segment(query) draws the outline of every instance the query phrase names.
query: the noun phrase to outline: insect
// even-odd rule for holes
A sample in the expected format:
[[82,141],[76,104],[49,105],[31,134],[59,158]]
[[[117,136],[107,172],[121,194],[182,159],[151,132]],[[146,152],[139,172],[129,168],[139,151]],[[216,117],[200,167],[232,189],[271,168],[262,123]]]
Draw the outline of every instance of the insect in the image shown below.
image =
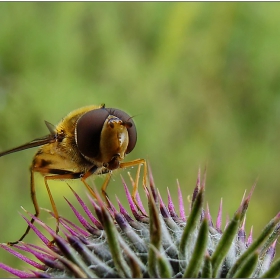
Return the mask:
[[[39,217],[40,209],[37,200],[34,179],[34,173],[39,172],[44,176],[44,180],[47,191],[57,223],[56,230],[58,234],[59,228],[59,217],[57,209],[48,184],[48,180],[67,179],[80,179],[85,185],[92,195],[95,196],[94,192],[85,180],[93,174],[97,175],[107,173],[107,176],[102,186],[102,195],[107,198],[106,190],[113,169],[122,168],[138,165],[138,174],[133,189],[132,197],[137,206],[136,197],[140,168],[143,163],[144,166],[143,185],[146,185],[147,168],[145,159],[138,159],[128,162],[121,163],[126,155],[130,153],[135,147],[137,139],[137,134],[135,125],[131,117],[126,113],[118,109],[108,108],[103,104],[99,106],[92,105],[75,110],[70,113],[55,126],[46,121],[44,121],[50,133],[46,136],[9,150],[0,153],[0,157],[5,155],[34,147],[41,146],[34,157],[30,169],[31,178],[30,181],[30,187],[31,197],[35,210],[35,217]],[[25,232],[18,241],[8,243],[11,245],[15,244],[23,240],[30,230],[30,226],[28,226]],[[34,223],[34,218],[32,218],[30,223]]]

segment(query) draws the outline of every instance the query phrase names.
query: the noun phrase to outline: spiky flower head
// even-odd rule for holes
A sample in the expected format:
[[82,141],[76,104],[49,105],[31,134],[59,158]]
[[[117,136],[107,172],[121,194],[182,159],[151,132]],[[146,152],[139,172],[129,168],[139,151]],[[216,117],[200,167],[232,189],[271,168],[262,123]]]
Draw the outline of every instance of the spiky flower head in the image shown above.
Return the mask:
[[[159,193],[154,186],[153,178],[150,174],[150,186],[145,190],[149,209],[147,213],[138,194],[136,207],[125,182],[123,182],[132,217],[117,198],[119,210],[108,200],[107,205],[100,199],[96,200],[89,196],[90,207],[72,190],[75,197],[81,206],[85,214],[81,214],[70,202],[66,200],[79,221],[78,225],[62,217],[59,218],[61,227],[59,235],[40,220],[32,216],[40,227],[44,227],[51,236],[51,240],[47,238],[37,227],[31,224],[27,218],[23,217],[44,244],[40,247],[22,242],[12,247],[1,243],[2,248],[34,267],[32,271],[21,271],[0,263],[1,268],[20,278],[42,277],[63,278],[75,277],[80,278],[111,278],[115,277],[138,278],[142,277],[151,278],[220,278],[275,277],[280,275],[280,259],[274,261],[276,241],[279,235],[280,227],[280,212],[267,224],[259,237],[253,240],[251,231],[247,238],[245,231],[245,216],[254,186],[247,197],[243,199],[232,219],[228,222],[223,230],[221,226],[222,202],[214,225],[208,206],[203,210],[203,200],[205,185],[205,175],[201,184],[199,173],[196,185],[190,203],[190,213],[186,219],[183,197],[178,183],[179,212],[175,212],[175,207],[169,192],[167,205],[164,204]],[[30,252],[38,261],[31,260],[20,252]],[[95,215],[90,208],[94,209]]]

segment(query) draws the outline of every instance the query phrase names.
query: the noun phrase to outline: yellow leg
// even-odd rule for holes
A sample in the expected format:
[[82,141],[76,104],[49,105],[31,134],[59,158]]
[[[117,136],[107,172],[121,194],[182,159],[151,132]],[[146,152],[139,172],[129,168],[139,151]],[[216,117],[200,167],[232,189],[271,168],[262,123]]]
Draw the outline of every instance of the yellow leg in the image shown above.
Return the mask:
[[[48,180],[76,179],[80,177],[81,173],[72,173],[70,170],[69,173],[63,174],[59,174],[61,171],[64,172],[66,171],[44,168],[37,168],[31,167],[31,181],[30,186],[31,198],[34,206],[35,212],[34,217],[39,217],[40,209],[37,201],[34,180],[34,172],[38,172],[42,174],[55,173],[59,173],[56,175],[49,175],[44,177],[45,184],[55,217],[57,222],[56,229],[56,233],[60,232],[59,231],[59,214],[48,184]],[[147,184],[147,165],[145,159],[137,159],[132,161],[123,163],[120,164],[120,168],[124,168],[131,167],[138,165],[135,183],[134,181],[133,185],[132,198],[135,204],[138,208],[141,211],[136,200],[140,175],[141,165],[144,164],[143,179],[143,188],[146,188]],[[112,173],[109,172],[102,186],[102,194],[108,204],[108,197],[106,191],[108,185],[111,178]],[[81,177],[81,180],[84,184],[93,197],[96,198],[96,194],[92,189],[86,182],[86,178],[93,174],[93,171],[89,171]],[[25,232],[19,240],[14,242],[7,243],[12,246],[23,240],[30,230],[30,226],[28,226]],[[35,220],[33,217],[31,220],[31,224],[33,224]]]
[[107,203],[108,206],[109,204],[108,198],[109,199],[107,194],[106,191],[108,185],[112,175],[112,172],[109,172],[107,175],[105,180],[102,186],[102,195],[106,201]]
[[[39,216],[40,210],[37,200],[36,195],[36,193],[34,181],[34,172],[31,168],[31,173],[30,188],[30,192],[32,201],[34,206],[35,212],[34,216],[37,217]],[[28,234],[30,230],[30,227],[29,224],[25,232],[21,237],[20,239],[14,242],[9,242],[7,243],[11,246],[16,244],[24,239],[27,234]],[[31,220],[31,224],[33,224],[35,220],[33,217]]]
[[56,175],[54,176],[45,176],[44,178],[45,184],[48,194],[52,207],[54,214],[54,215],[56,219],[56,235],[59,231],[59,214],[54,200],[47,182],[49,180],[62,179],[60,178],[56,178],[61,175]]
[[133,186],[132,197],[133,201],[139,210],[142,212],[140,209],[136,199],[136,194],[137,196],[139,182],[141,166],[142,165],[144,166],[143,175],[143,180],[142,182],[144,190],[147,186],[147,174],[148,176],[147,165],[146,160],[142,159],[137,159],[132,161],[123,163],[120,164],[120,168],[125,168],[134,166],[138,165],[135,182],[132,179]]
[[[102,186],[102,196],[104,197],[108,204],[109,204],[108,200],[108,196],[106,192],[107,187],[111,178],[111,172],[112,171],[108,172],[105,180]],[[92,196],[96,199],[98,198],[93,190],[85,180],[90,176],[92,175],[92,172],[88,171],[90,172],[85,173],[83,177],[81,177],[81,180],[84,184]]]
[[[76,179],[77,177],[77,173],[70,173],[66,174],[50,175],[44,177],[45,184],[48,194],[56,220],[56,234],[58,234],[59,230],[59,214],[54,200],[48,184],[48,180],[55,180],[72,179]],[[83,182],[92,195],[96,198],[96,196],[94,192],[91,188],[85,181],[85,179],[89,176],[83,176],[85,177],[81,177],[82,182]],[[53,243],[54,241],[54,240],[50,242]]]
[[[77,174],[80,174],[78,173],[70,173],[66,174],[62,174],[46,176],[44,177],[45,183],[49,197],[55,217],[57,222],[56,229],[56,233],[60,232],[59,231],[59,214],[54,200],[47,182],[49,180],[54,180],[73,179],[77,179]],[[86,183],[85,179],[91,175],[93,174],[89,172],[82,177],[81,176],[81,180],[87,188],[88,190],[95,199],[96,197],[96,195],[90,186]]]
[[96,199],[97,198],[95,192],[93,190],[88,184],[85,180],[87,178],[82,177],[81,180],[84,184],[92,196]]
[[[69,171],[69,173],[64,174],[50,175],[44,176],[44,180],[45,184],[51,204],[56,220],[56,233],[60,232],[59,231],[59,214],[54,200],[48,184],[48,180],[56,180],[71,179],[75,179],[80,178],[80,173],[73,173]],[[34,206],[36,212],[35,215],[37,218],[39,215],[39,210],[40,210],[39,206],[37,202],[35,189],[34,180],[34,172],[39,172],[43,174],[50,173],[51,170],[50,170],[46,168],[33,168],[31,171],[31,196]],[[25,233],[21,238],[19,241],[20,241],[26,236],[30,229],[30,227],[28,227]],[[34,219],[32,219],[30,223],[34,223]],[[54,170],[53,171],[59,172],[62,170]],[[91,188],[89,187],[92,192],[93,192]],[[84,181],[85,185],[87,185]],[[50,242],[53,243],[53,241]]]

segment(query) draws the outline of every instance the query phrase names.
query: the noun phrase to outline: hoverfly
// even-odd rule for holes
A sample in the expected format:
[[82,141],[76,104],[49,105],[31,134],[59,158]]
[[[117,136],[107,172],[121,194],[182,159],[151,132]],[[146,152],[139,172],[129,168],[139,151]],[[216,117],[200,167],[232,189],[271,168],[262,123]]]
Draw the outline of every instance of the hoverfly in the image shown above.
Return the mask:
[[[138,174],[133,189],[132,195],[134,202],[138,205],[135,198],[138,186],[138,181],[141,164],[144,164],[143,185],[146,185],[147,168],[145,159],[138,159],[128,162],[122,162],[126,154],[128,154],[134,149],[137,139],[137,134],[135,125],[131,117],[126,113],[118,109],[108,108],[103,104],[99,106],[94,105],[80,108],[71,112],[56,126],[44,121],[50,133],[46,137],[39,138],[18,147],[0,153],[0,157],[5,155],[34,147],[41,146],[34,157],[30,169],[31,176],[30,185],[31,197],[35,210],[35,217],[39,216],[40,209],[37,201],[34,180],[34,172],[38,172],[43,175],[45,184],[55,217],[57,222],[56,230],[57,234],[59,230],[59,217],[57,209],[48,184],[48,180],[67,179],[75,179],[80,178],[92,195],[95,196],[94,192],[85,180],[93,174],[108,174],[102,186],[102,194],[106,198],[106,189],[110,179],[112,170],[122,168],[139,165]],[[8,243],[11,245],[15,244],[23,240],[30,230],[30,226],[28,226],[25,232],[18,241]],[[34,223],[34,218],[32,218],[30,223]]]

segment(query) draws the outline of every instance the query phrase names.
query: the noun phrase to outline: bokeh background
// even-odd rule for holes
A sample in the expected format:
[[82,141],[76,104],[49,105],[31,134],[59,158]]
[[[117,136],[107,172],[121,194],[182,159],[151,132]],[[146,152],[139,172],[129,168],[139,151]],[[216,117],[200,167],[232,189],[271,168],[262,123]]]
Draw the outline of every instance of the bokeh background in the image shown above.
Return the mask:
[[[55,124],[69,112],[81,106],[104,103],[109,107],[119,108],[134,116],[138,131],[138,142],[135,149],[126,159],[145,158],[150,162],[156,184],[166,202],[166,186],[171,190],[176,201],[176,179],[179,179],[186,202],[195,185],[198,169],[207,167],[206,200],[215,219],[221,196],[224,204],[224,222],[227,214],[231,217],[239,205],[245,189],[249,190],[258,178],[257,184],[247,215],[247,231],[254,225],[254,236],[258,235],[267,222],[280,210],[280,144],[280,3],[62,3],[30,3],[0,3],[0,150],[5,150],[47,134],[44,119]],[[20,205],[33,213],[29,190],[29,167],[36,148],[0,158],[0,242],[14,241],[22,235],[26,225],[18,213],[22,211]],[[71,214],[63,196],[76,203],[65,182],[51,182],[51,189],[60,213],[68,218]],[[129,181],[126,171],[117,171],[107,191],[113,200],[116,193],[121,199],[124,193],[119,178],[120,173]],[[42,178],[37,175],[36,182],[39,206],[51,209]],[[29,267],[0,249],[0,261],[17,268]],[[81,182],[71,181],[70,183],[80,195],[85,195],[85,189]],[[40,243],[32,232],[25,241]],[[46,214],[41,218],[50,226],[54,221]],[[101,186],[102,180],[91,178],[89,182]],[[9,275],[0,271],[0,277]]]

